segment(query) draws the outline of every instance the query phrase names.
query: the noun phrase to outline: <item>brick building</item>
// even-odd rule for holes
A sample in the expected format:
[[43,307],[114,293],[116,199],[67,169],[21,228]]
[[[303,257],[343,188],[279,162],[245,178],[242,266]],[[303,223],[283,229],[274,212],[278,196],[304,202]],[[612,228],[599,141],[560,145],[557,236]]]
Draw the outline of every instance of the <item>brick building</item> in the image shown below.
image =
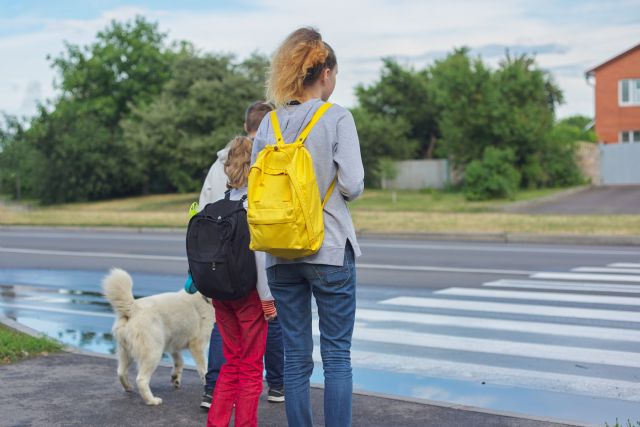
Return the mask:
[[595,91],[595,130],[600,141],[604,143],[640,143],[640,44],[637,45],[607,61],[587,71],[585,76],[589,82],[594,81]]

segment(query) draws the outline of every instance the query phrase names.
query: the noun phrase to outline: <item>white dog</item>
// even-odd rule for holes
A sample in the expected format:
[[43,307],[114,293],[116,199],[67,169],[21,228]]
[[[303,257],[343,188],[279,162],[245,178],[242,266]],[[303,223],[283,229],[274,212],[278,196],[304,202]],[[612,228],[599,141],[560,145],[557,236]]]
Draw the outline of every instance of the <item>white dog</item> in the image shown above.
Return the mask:
[[137,362],[138,372],[136,379],[139,392],[147,405],[158,405],[162,403],[162,399],[155,397],[150,390],[149,383],[151,377],[158,365],[164,352],[168,353],[173,357],[174,365],[171,375],[171,381],[176,388],[180,386],[183,364],[181,350],[188,348],[195,360],[200,377],[204,385],[206,371],[204,357],[204,349],[209,340],[214,321],[214,310],[210,302],[200,292],[192,295],[183,291],[164,293],[137,299],[133,298],[131,277],[126,271],[115,268],[102,281],[103,290],[117,316],[113,326],[113,332],[117,343],[118,365],[117,371],[119,380],[126,391],[132,390],[128,377],[128,369],[132,361]]

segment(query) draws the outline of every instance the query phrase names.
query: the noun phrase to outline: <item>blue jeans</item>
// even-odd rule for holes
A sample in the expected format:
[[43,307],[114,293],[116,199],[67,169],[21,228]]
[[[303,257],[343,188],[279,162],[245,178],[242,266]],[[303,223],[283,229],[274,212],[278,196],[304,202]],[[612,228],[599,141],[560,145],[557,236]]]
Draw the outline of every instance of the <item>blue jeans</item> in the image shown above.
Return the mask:
[[324,414],[326,427],[351,427],[352,397],[352,374],[350,353],[356,306],[355,290],[356,286],[356,274],[353,248],[347,243],[343,267],[305,263],[279,264],[266,269],[271,291],[275,299],[283,333],[285,353],[285,367],[284,382],[287,419],[290,426],[303,427],[313,426],[310,393],[310,378],[314,365],[312,354],[313,350],[311,299],[312,293],[315,298],[318,310],[320,337],[320,349],[324,373]]
[[[284,352],[281,326],[278,318],[268,322],[268,328],[265,358],[266,379],[270,388],[279,389],[283,389],[284,369]],[[211,334],[209,350],[208,365],[208,370],[206,374],[206,379],[205,392],[212,392],[218,378],[221,366],[226,362],[222,350],[222,340],[216,323]]]

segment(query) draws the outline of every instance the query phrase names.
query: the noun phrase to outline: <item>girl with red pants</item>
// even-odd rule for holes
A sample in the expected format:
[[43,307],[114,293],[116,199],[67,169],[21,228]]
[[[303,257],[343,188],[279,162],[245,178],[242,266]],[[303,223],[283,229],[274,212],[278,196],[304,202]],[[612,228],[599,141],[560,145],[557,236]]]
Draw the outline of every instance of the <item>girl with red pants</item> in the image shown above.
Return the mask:
[[[259,398],[262,390],[263,359],[265,350],[267,331],[267,321],[277,317],[275,305],[267,284],[264,253],[256,252],[257,284],[255,290],[242,299],[229,301],[213,300],[216,313],[216,319],[222,339],[223,352],[226,362],[222,367],[216,384],[211,407],[208,414],[207,427],[228,427],[234,406],[235,412],[234,426],[239,427],[257,427],[257,414]],[[245,137],[236,137],[231,143],[227,161],[224,166],[228,179],[227,187],[231,189],[230,199],[239,201],[247,192],[247,184],[252,148],[252,141]]]

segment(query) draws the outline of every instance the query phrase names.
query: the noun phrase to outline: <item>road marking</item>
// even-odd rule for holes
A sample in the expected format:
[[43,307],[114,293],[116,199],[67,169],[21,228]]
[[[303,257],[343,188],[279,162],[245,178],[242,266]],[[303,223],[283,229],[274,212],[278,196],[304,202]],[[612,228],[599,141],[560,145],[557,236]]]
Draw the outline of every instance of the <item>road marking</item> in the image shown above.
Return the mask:
[[624,255],[638,256],[638,251],[597,249],[593,250],[585,249],[581,249],[559,248],[546,246],[542,247],[532,247],[512,246],[512,243],[489,243],[485,245],[465,245],[419,244],[403,243],[401,244],[391,243],[369,242],[365,240],[358,243],[362,247],[398,249],[427,250],[436,250],[440,251],[445,250],[473,251],[484,252],[500,252],[537,253],[550,254],[548,253],[565,254],[604,255]]
[[608,264],[608,267],[621,268],[640,268],[640,263],[611,263],[613,264]]
[[634,274],[640,274],[640,269],[622,268],[614,268],[592,267],[578,267],[571,270],[575,272],[594,273],[613,273]]
[[636,368],[640,368],[640,353],[634,352],[607,350],[579,347],[566,346],[480,338],[464,337],[417,332],[395,329],[371,328],[356,324],[353,334],[353,339],[374,342],[459,351],[523,357],[533,357],[539,359],[545,359]]
[[0,235],[4,235],[8,237],[42,238],[63,239],[96,240],[123,240],[146,241],[180,241],[184,242],[185,238],[183,233],[180,234],[176,233],[172,236],[165,236],[153,235],[136,231],[132,231],[127,234],[117,234],[123,232],[117,232],[114,234],[107,234],[107,231],[95,233],[83,231],[71,231],[67,233],[55,232],[39,232],[35,233],[19,232],[9,231],[11,232],[4,232],[0,231]]
[[498,290],[482,288],[469,288],[453,287],[434,292],[435,294],[453,296],[460,296],[490,298],[521,299],[528,300],[547,301],[566,302],[617,305],[640,306],[640,298],[598,295],[590,295],[566,293],[542,292],[513,291],[509,290]]
[[531,278],[538,279],[552,279],[580,281],[582,280],[589,281],[610,281],[633,282],[640,282],[640,275],[627,275],[605,274],[596,274],[574,273],[565,273],[543,272],[532,274]]
[[[390,372],[417,374],[430,377],[455,379],[479,383],[484,382],[494,385],[513,386],[567,393],[626,400],[640,402],[640,383],[636,381],[626,381],[561,373],[538,371],[435,359],[431,359],[378,352],[371,352],[352,350],[351,355],[352,364],[357,367],[373,368]],[[313,358],[317,362],[321,362],[320,349],[315,345]]]
[[36,249],[10,248],[6,247],[0,247],[0,252],[21,254],[42,255],[64,256],[83,257],[112,258],[150,260],[173,261],[185,262],[187,258],[183,256],[175,256],[153,255],[122,253],[100,252],[76,251],[42,250]]
[[497,281],[487,282],[482,286],[493,287],[517,288],[528,289],[564,290],[600,292],[621,293],[640,293],[640,285],[609,284],[603,283],[584,283],[561,282],[547,281],[525,280],[510,280],[502,279]]
[[[490,252],[546,253],[569,254],[638,256],[638,252],[621,250],[564,248],[548,247],[528,247],[516,246],[512,243],[491,243],[484,245],[469,245],[451,244],[447,245],[434,243],[421,244],[417,243],[396,243],[368,242],[366,238],[360,238],[359,245],[364,248],[387,248],[421,250],[433,250],[440,251],[444,250]],[[174,232],[175,235],[160,236],[145,232],[134,231],[130,232],[115,231],[120,234],[111,234],[107,231],[103,232],[70,231],[66,233],[60,232],[30,232],[0,230],[0,235],[20,237],[52,238],[102,240],[124,240],[147,241],[184,241],[184,233]]]
[[445,309],[497,313],[503,313],[523,315],[531,315],[557,317],[601,320],[627,322],[640,322],[640,312],[616,310],[593,309],[566,307],[559,307],[540,305],[516,304],[489,302],[467,301],[436,298],[404,297],[397,297],[382,301],[381,300],[380,304],[411,307]]
[[24,305],[18,304],[0,303],[0,306],[3,307],[17,309],[23,309],[37,311],[49,312],[67,314],[73,314],[77,315],[99,317],[112,318],[116,317],[113,314],[87,311],[67,309],[38,306]]
[[356,309],[356,321],[383,322],[402,322],[420,325],[445,326],[461,328],[481,329],[563,336],[619,341],[640,342],[640,330],[630,329],[574,325],[529,321],[508,320],[477,317],[438,315],[440,314],[420,313],[365,309]]
[[366,264],[358,263],[357,267],[362,269],[385,270],[421,271],[426,272],[444,272],[463,273],[486,274],[511,275],[529,275],[538,273],[534,271],[516,270],[488,269],[464,268],[429,266],[413,266],[397,265],[375,264]]
[[[149,260],[168,261],[186,262],[187,258],[183,256],[171,256],[119,253],[103,252],[67,251],[31,249],[0,247],[0,252],[9,253],[39,255],[65,256],[103,258],[111,258]],[[511,270],[489,269],[456,268],[450,267],[428,266],[393,265],[379,264],[357,264],[357,268],[364,269],[402,271],[439,272],[462,273],[485,274],[510,275],[529,275],[537,273],[533,271]]]

